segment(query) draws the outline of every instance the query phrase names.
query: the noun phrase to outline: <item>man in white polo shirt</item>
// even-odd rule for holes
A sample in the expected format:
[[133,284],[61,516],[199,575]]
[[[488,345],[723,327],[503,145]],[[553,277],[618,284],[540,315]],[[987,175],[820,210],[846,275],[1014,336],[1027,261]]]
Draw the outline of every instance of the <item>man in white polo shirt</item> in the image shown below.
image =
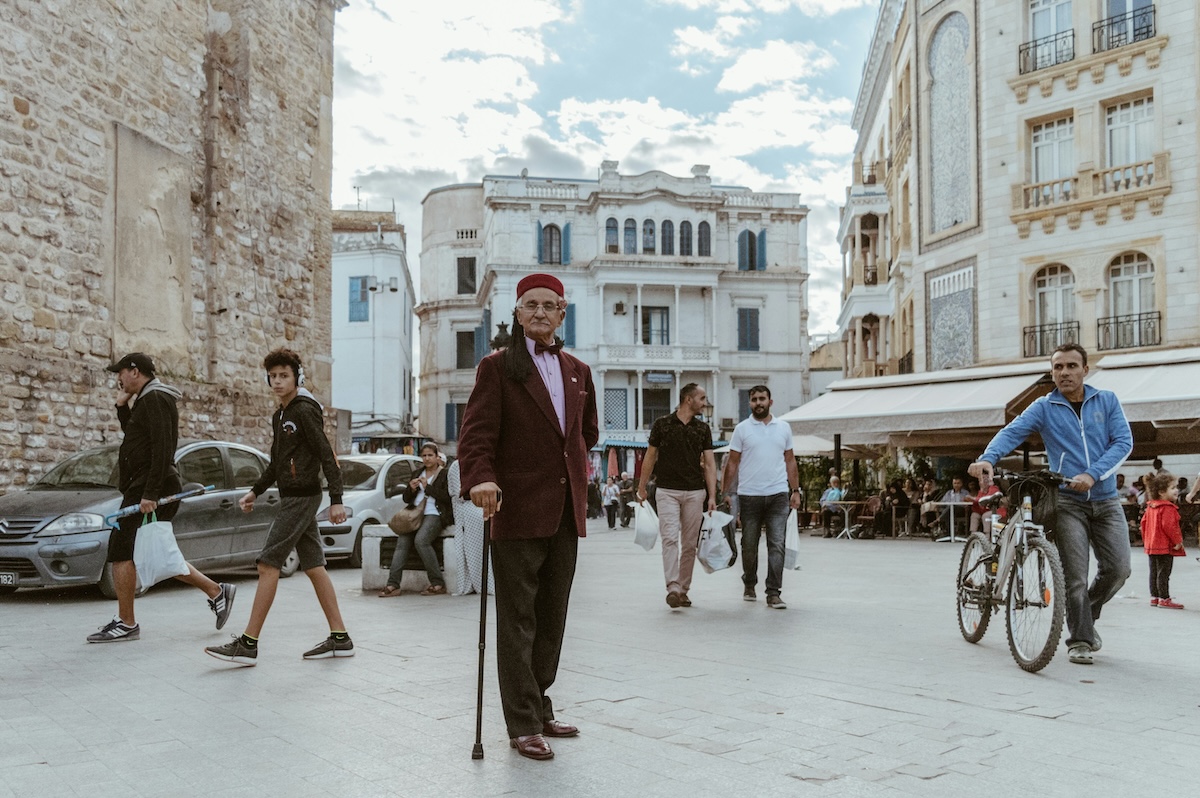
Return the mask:
[[772,417],[769,410],[773,404],[769,387],[758,384],[749,390],[751,416],[738,424],[733,434],[723,484],[730,484],[736,479],[739,510],[742,528],[743,598],[748,601],[756,601],[756,593],[759,541],[762,528],[766,527],[768,566],[765,588],[767,607],[777,609],[787,609],[781,597],[782,576],[785,554],[785,529],[789,508],[799,509],[801,501],[797,467],[794,456],[791,429],[787,423]]

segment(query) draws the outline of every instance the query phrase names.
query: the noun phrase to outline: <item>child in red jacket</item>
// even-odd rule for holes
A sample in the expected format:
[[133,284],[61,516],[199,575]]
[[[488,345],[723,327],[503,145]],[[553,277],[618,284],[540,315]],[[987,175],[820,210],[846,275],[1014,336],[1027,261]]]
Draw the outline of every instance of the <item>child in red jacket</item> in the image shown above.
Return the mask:
[[1170,597],[1169,582],[1174,557],[1184,555],[1179,510],[1175,503],[1178,493],[1175,477],[1168,473],[1153,473],[1145,476],[1144,481],[1149,499],[1141,523],[1141,528],[1144,548],[1149,558],[1151,605],[1164,608],[1183,609],[1184,605],[1177,603]]

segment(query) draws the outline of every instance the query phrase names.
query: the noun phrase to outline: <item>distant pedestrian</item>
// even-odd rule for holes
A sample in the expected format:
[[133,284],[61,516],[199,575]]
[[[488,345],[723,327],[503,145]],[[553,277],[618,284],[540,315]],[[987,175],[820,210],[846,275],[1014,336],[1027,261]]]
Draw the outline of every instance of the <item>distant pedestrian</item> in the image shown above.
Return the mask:
[[265,546],[257,558],[258,584],[248,624],[242,634],[229,643],[204,649],[212,657],[245,666],[256,665],[261,631],[274,600],[282,566],[293,549],[298,554],[300,567],[310,580],[329,625],[330,637],[302,655],[306,660],[354,656],[354,647],[340,613],[335,589],[327,573],[315,515],[323,500],[319,474],[324,473],[330,498],[329,519],[335,525],[346,520],[341,471],[324,431],[322,406],[304,386],[306,376],[298,353],[282,347],[269,353],[264,360],[267,381],[280,404],[272,417],[273,438],[270,462],[258,481],[238,502],[243,512],[252,513],[256,499],[277,482],[280,496],[280,510],[267,535]]
[[819,501],[824,537],[828,538],[832,537],[832,521],[835,515],[841,511],[837,503],[843,500],[845,494],[842,490],[839,477],[832,475],[829,479],[828,486],[821,496]]
[[620,492],[620,522],[622,527],[629,527],[633,517],[633,506],[636,500],[636,482],[628,472],[622,472],[620,481],[618,485]]
[[589,366],[565,351],[555,333],[566,317],[567,304],[561,280],[549,274],[529,274],[518,282],[511,342],[504,350],[481,359],[459,432],[458,451],[464,489],[490,522],[496,616],[497,664],[501,701],[511,747],[524,757],[543,761],[555,756],[545,737],[574,737],[580,732],[575,726],[556,719],[553,703],[547,693],[557,676],[580,537],[586,534],[586,505],[589,452],[599,439],[597,399]]
[[[116,374],[119,388],[116,398],[117,415],[124,436],[118,454],[118,487],[122,494],[122,507],[138,505],[140,513],[118,519],[118,527],[110,533],[107,562],[111,563],[113,584],[118,600],[118,614],[97,632],[86,637],[89,644],[138,640],[141,632],[134,611],[137,574],[133,559],[137,531],[147,516],[153,514],[160,521],[170,521],[179,509],[178,502],[158,506],[159,499],[182,491],[182,482],[174,460],[178,442],[178,400],[182,395],[177,389],[161,382],[156,376],[152,358],[144,353],[131,353],[106,368]],[[189,562],[187,574],[175,578],[202,590],[208,597],[208,605],[216,616],[216,628],[221,629],[228,619],[236,592],[236,585],[216,582],[197,571]]]
[[603,503],[607,514],[608,528],[611,530],[616,528],[617,513],[620,505],[620,490],[613,477],[608,477],[603,492]]
[[656,477],[658,512],[667,603],[671,608],[690,607],[692,603],[688,595],[692,577],[702,519],[707,498],[707,511],[711,514],[715,510],[716,490],[716,472],[711,430],[708,424],[700,420],[707,399],[705,390],[693,382],[681,388],[679,405],[674,412],[657,418],[651,428],[637,493],[638,503],[647,501],[647,484],[652,474]]
[[785,548],[785,529],[790,508],[799,510],[802,499],[790,425],[770,414],[773,402],[769,388],[763,384],[749,388],[750,417],[740,422],[735,428],[725,469],[725,483],[736,482],[742,534],[743,598],[748,601],[756,600],[757,571],[760,533],[765,526],[768,566],[765,584],[766,607],[776,609],[787,609],[781,595]]
[[1176,478],[1167,471],[1149,473],[1144,479],[1149,497],[1144,515],[1141,520],[1141,530],[1144,549],[1149,559],[1151,605],[1162,608],[1183,609],[1185,605],[1175,602],[1170,593],[1170,580],[1174,558],[1185,554],[1180,523],[1180,513],[1176,503],[1179,494]]

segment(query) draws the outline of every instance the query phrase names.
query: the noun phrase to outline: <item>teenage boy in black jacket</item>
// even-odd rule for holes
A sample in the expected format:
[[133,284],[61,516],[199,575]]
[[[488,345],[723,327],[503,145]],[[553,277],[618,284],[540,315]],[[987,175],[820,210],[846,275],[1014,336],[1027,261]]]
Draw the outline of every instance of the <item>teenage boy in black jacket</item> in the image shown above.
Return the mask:
[[[170,521],[180,507],[177,502],[158,506],[159,498],[180,492],[183,486],[174,461],[178,438],[178,401],[182,396],[180,391],[156,378],[154,362],[149,355],[135,351],[107,367],[108,371],[117,375],[119,389],[116,400],[117,415],[124,435],[118,454],[118,487],[123,496],[122,507],[138,505],[141,513],[118,519],[118,527],[110,533],[107,561],[111,563],[113,583],[118,602],[117,617],[86,638],[89,643],[131,641],[140,639],[140,627],[135,618],[134,609],[137,575],[133,560],[136,534],[146,515],[154,513],[159,521]],[[216,583],[188,563],[189,572],[176,578],[204,591],[210,608],[216,616],[216,629],[221,629],[229,618],[237,586],[227,583]]]
[[302,655],[306,659],[354,656],[354,647],[341,617],[333,585],[327,573],[315,517],[323,496],[318,475],[324,471],[330,496],[329,518],[335,525],[345,522],[346,512],[342,502],[343,487],[340,468],[324,432],[322,407],[304,385],[303,367],[297,352],[282,347],[269,353],[264,360],[268,381],[281,406],[272,417],[273,438],[270,463],[260,479],[238,503],[244,512],[251,513],[256,498],[277,482],[281,501],[280,513],[269,531],[267,541],[257,560],[259,582],[246,631],[228,644],[204,649],[210,656],[245,666],[256,665],[258,638],[274,599],[282,565],[294,548],[299,557],[301,567],[310,579],[330,628],[330,637]]

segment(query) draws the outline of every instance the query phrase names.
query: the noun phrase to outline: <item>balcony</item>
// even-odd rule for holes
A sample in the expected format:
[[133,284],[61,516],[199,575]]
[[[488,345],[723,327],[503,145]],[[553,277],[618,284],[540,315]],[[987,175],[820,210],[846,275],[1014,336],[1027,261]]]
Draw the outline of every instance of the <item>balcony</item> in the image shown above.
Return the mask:
[[1044,357],[1050,355],[1058,346],[1069,343],[1078,343],[1080,336],[1080,323],[1076,321],[1030,326],[1023,328],[1023,336],[1024,342],[1023,349],[1024,357]]
[[1042,69],[1071,61],[1075,58],[1075,40],[1074,31],[1070,30],[1049,36],[1021,45],[1019,49],[1019,74],[1024,75]]
[[1102,350],[1122,349],[1155,346],[1161,344],[1161,314],[1156,311],[1144,313],[1114,316],[1099,319],[1097,325],[1097,349]]
[[1020,238],[1027,238],[1033,222],[1038,221],[1047,235],[1054,232],[1058,217],[1065,216],[1070,230],[1079,229],[1083,212],[1091,212],[1097,225],[1105,225],[1111,208],[1118,207],[1124,220],[1131,221],[1136,214],[1137,202],[1147,201],[1151,215],[1161,214],[1165,196],[1172,191],[1169,153],[1163,152],[1147,161],[1087,171],[1049,181],[1012,186],[1012,209],[1009,218],[1017,225]]
[[1156,35],[1156,8],[1153,5],[1102,20],[1093,24],[1093,53],[1100,53],[1152,38]]
[[593,366],[609,369],[640,370],[706,370],[718,368],[720,359],[719,348],[715,346],[636,344],[599,344],[598,363]]

